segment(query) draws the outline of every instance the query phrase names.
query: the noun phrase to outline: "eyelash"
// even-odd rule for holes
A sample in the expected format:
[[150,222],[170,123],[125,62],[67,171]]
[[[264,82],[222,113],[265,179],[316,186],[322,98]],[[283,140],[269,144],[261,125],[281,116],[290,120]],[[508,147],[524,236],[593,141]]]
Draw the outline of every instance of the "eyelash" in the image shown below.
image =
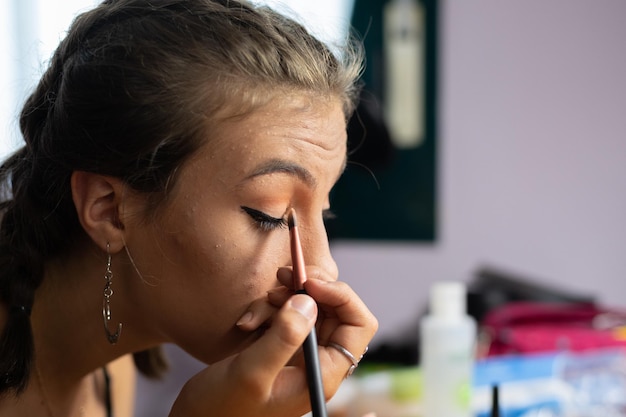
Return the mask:
[[268,215],[258,210],[245,206],[241,206],[241,209],[245,212],[254,220],[258,227],[261,231],[268,232],[280,228],[287,228],[287,221],[283,218],[276,218]]
[[[283,218],[276,218],[258,210],[245,206],[241,206],[241,209],[251,217],[257,224],[260,230],[267,232],[280,228],[287,228],[287,221]],[[324,221],[332,220],[336,218],[336,214],[329,209],[323,211],[322,215]]]

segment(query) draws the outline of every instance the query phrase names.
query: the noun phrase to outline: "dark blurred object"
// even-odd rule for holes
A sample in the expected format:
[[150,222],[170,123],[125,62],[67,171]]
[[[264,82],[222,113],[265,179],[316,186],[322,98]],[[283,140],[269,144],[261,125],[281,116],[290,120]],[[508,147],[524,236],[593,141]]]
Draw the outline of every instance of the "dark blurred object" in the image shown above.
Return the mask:
[[366,55],[366,64],[362,79],[364,87],[360,105],[348,128],[349,155],[347,168],[330,194],[331,206],[337,218],[326,223],[330,240],[380,240],[433,242],[436,238],[437,222],[436,168],[437,164],[437,41],[437,0],[419,0],[424,12],[424,29],[423,94],[424,109],[416,109],[416,118],[423,119],[424,129],[422,141],[412,147],[401,148],[394,145],[386,126],[381,105],[385,99],[385,79],[383,23],[384,9],[389,0],[355,0],[351,22],[356,36],[362,39]]
[[[332,191],[331,200],[333,211],[340,218],[326,222],[327,233],[330,240],[335,238],[353,235],[355,230],[365,230],[359,220],[360,213],[370,213],[366,210],[370,205],[364,205],[359,201],[358,196],[367,195],[367,190],[378,188],[377,179],[377,173],[386,171],[391,168],[395,153],[383,115],[381,104],[375,96],[366,90],[362,90],[357,108],[347,124],[347,145],[348,165],[344,174]],[[366,190],[362,190],[364,183]],[[372,216],[366,215],[368,219]]]
[[522,276],[489,267],[479,269],[474,275],[474,279],[468,284],[468,313],[474,317],[478,323],[482,322],[486,313],[495,308],[510,302],[519,301],[554,302],[571,303],[592,303],[596,300],[592,296],[578,294],[555,287],[540,284],[540,280]]
[[[594,298],[588,295],[583,295],[541,284],[540,280],[530,278],[489,267],[478,269],[468,286],[467,302],[468,312],[480,324],[488,312],[507,303],[517,301],[523,301],[575,303],[594,303]],[[371,363],[380,363],[407,366],[419,364],[419,320],[427,311],[427,307],[423,307],[421,314],[401,332],[399,337],[384,341],[377,347],[370,350],[363,360]]]
[[499,401],[499,389],[498,385],[494,385],[492,388],[492,404],[490,417],[500,417],[501,415]]
[[352,163],[360,164],[370,169],[377,169],[387,167],[392,162],[394,150],[384,118],[380,102],[374,95],[363,89],[360,95],[358,107],[350,119],[347,127],[348,145],[348,160]]
[[362,361],[363,364],[381,364],[388,365],[409,366],[416,365],[419,361],[419,336],[418,332],[419,326],[419,320],[409,325],[400,332],[400,336],[385,340],[374,348],[370,348],[368,352],[364,357]]

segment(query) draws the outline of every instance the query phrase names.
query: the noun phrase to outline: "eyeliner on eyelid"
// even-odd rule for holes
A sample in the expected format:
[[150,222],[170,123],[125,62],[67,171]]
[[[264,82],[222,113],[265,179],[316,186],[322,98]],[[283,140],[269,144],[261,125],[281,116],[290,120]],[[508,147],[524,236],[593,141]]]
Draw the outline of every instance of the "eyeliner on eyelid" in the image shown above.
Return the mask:
[[260,230],[265,231],[270,231],[279,228],[287,228],[287,221],[283,218],[277,218],[269,215],[259,210],[255,209],[245,206],[241,206],[241,209],[250,216],[255,223],[256,223]]

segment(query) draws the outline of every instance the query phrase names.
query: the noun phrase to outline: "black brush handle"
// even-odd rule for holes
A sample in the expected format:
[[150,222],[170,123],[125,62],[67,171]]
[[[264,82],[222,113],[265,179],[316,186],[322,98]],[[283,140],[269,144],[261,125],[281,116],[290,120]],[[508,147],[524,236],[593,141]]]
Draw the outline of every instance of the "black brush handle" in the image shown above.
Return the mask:
[[[318,347],[315,326],[305,340],[303,346],[307,379],[309,389],[309,393],[313,417],[328,417],[327,412],[318,352]],[[297,293],[302,294],[306,294],[305,290],[298,290]]]

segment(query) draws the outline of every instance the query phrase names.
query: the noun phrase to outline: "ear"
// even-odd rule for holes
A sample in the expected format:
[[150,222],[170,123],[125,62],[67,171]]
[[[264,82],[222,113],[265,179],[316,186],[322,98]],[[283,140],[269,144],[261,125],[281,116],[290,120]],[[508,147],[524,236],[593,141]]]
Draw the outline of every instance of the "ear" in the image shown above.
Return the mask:
[[116,178],[83,171],[74,171],[71,177],[72,198],[77,211],[78,218],[83,228],[91,238],[104,252],[107,248],[107,242],[110,246],[109,251],[114,254],[125,246],[124,233],[124,225],[120,214],[123,212],[125,185],[122,181]]

